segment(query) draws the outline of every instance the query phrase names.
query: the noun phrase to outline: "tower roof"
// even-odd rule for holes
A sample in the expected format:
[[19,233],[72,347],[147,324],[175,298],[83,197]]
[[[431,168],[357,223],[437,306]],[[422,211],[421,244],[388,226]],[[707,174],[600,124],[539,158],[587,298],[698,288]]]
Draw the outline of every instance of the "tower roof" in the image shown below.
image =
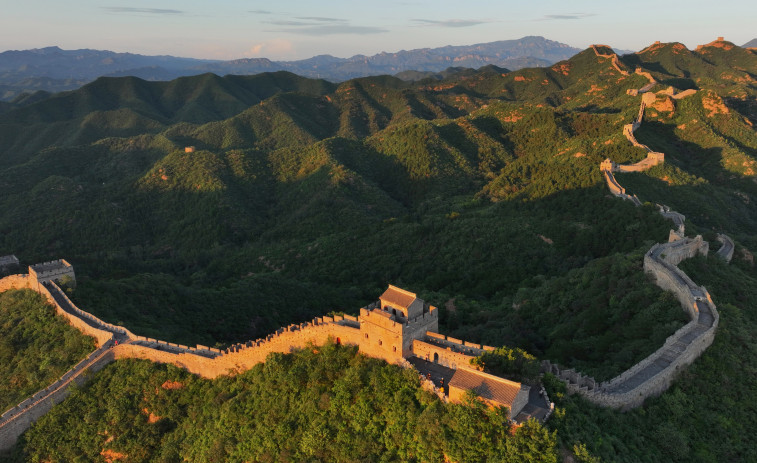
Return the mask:
[[472,390],[482,398],[494,402],[504,405],[511,408],[513,403],[521,389],[522,385],[517,382],[511,381],[481,372],[461,368],[456,370],[452,378],[449,383],[449,387],[455,387],[466,390]]
[[410,306],[417,298],[416,294],[391,285],[389,285],[388,289],[380,296],[380,300],[402,309],[408,309]]

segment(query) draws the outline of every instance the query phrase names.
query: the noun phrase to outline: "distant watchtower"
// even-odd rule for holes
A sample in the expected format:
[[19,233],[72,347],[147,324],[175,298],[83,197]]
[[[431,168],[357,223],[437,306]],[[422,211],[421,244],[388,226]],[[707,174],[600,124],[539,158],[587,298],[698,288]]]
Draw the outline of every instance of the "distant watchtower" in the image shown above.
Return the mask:
[[29,277],[40,283],[48,281],[54,281],[59,282],[65,277],[70,277],[72,286],[76,284],[75,275],[72,265],[64,259],[57,260],[36,264],[29,266]]
[[19,266],[19,259],[14,255],[7,255],[5,256],[0,256],[0,273],[12,270]]
[[609,172],[617,171],[617,165],[612,161],[608,158],[606,158],[600,165],[600,170],[603,171],[611,171]]
[[391,362],[412,355],[413,340],[424,338],[426,331],[438,332],[438,311],[436,307],[428,305],[414,293],[389,285],[388,289],[380,296],[378,304],[374,303],[373,308],[362,309],[359,317],[361,334],[360,351],[370,356],[383,358]]

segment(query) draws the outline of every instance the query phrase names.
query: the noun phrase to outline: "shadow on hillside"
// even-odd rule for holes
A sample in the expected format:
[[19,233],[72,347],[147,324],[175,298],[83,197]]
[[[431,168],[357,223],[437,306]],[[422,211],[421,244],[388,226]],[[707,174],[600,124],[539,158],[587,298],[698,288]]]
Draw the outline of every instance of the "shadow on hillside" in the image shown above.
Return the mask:
[[694,80],[689,78],[673,77],[674,78],[669,78],[659,81],[660,84],[666,86],[672,86],[680,90],[684,90],[693,89],[698,90],[699,88],[696,84]]
[[[757,193],[754,182],[749,178],[723,168],[723,149],[719,147],[704,148],[697,144],[690,141],[683,140],[675,133],[676,127],[672,124],[667,124],[656,121],[645,121],[636,132],[636,137],[639,142],[648,145],[654,150],[665,152],[666,161],[718,185],[742,188],[754,194]],[[718,133],[719,136],[725,139],[739,150],[752,156],[757,156],[754,149],[743,144],[734,138]]]
[[621,110],[617,108],[600,107],[595,104],[588,104],[588,105],[577,107],[571,110],[571,112],[584,112],[598,114],[617,114],[621,112]]
[[509,137],[503,137],[503,134],[507,134],[507,131],[502,123],[498,118],[491,116],[478,116],[470,120],[471,124],[479,130],[485,133],[494,140],[495,140],[503,146],[508,153],[515,153],[516,146]]
[[666,75],[670,75],[670,73],[664,68],[660,62],[648,61],[643,61],[638,55],[634,54],[625,55],[620,58],[620,61],[628,67],[629,69],[634,70],[639,67],[641,67],[649,71],[660,73]]

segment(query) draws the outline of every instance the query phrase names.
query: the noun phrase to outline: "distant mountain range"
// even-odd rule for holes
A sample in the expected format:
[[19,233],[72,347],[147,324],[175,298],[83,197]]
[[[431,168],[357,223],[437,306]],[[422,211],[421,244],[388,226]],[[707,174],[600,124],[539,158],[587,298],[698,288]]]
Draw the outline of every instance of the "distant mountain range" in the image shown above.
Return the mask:
[[508,40],[462,46],[417,49],[392,53],[383,52],[372,56],[356,55],[350,58],[340,58],[328,55],[321,55],[299,61],[273,61],[266,58],[249,58],[226,61],[205,60],[167,56],[152,56],[87,49],[77,50],[63,50],[57,47],[0,53],[0,100],[10,101],[22,94],[39,91],[54,92],[75,89],[101,76],[133,76],[152,81],[161,81],[203,73],[247,75],[283,70],[307,77],[324,79],[337,82],[365,76],[405,73],[406,77],[412,79],[437,74],[449,68],[478,68],[489,65],[515,70],[527,67],[544,67],[575,55],[580,49],[541,37],[530,36],[515,40]]
[[755,38],[746,43],[741,46],[744,48],[757,48],[757,38]]

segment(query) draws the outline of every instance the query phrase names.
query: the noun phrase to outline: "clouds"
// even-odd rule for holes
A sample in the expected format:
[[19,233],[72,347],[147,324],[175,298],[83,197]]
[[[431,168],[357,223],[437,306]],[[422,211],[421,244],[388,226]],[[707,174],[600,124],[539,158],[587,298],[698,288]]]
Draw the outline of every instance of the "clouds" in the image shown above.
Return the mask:
[[344,19],[328,17],[308,16],[301,16],[288,19],[264,21],[264,23],[282,27],[270,30],[267,32],[287,33],[313,36],[346,34],[361,35],[377,34],[387,32],[389,30],[382,27],[376,26],[365,26],[353,25]]
[[469,19],[471,20],[458,19],[442,20],[420,19],[414,19],[412,21],[425,25],[442,27],[455,28],[470,27],[491,22],[486,20],[477,20]]
[[178,15],[186,13],[180,10],[170,9],[144,8],[126,7],[102,7],[102,9],[111,13],[130,14],[145,14],[168,15]]
[[595,14],[585,13],[575,13],[571,14],[559,14],[545,15],[541,18],[537,19],[541,21],[554,20],[573,20],[584,19],[589,17],[596,16]]
[[255,44],[248,50],[248,54],[252,56],[269,56],[274,55],[279,56],[283,56],[293,53],[294,47],[291,41],[284,39],[273,39],[264,42]]

